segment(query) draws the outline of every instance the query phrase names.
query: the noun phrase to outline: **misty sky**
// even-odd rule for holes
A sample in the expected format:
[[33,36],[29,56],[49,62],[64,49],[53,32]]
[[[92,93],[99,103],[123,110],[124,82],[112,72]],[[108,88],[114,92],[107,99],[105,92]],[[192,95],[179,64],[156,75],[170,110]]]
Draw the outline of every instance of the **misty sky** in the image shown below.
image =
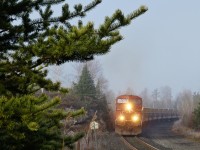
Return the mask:
[[[146,5],[149,10],[144,14],[132,22],[129,26],[125,27],[120,30],[124,38],[124,39],[112,47],[110,52],[106,55],[96,57],[100,62],[102,66],[104,76],[109,82],[109,88],[115,92],[124,91],[129,87],[133,89],[136,93],[140,93],[144,88],[148,88],[151,92],[154,88],[159,88],[163,86],[168,86],[172,88],[173,94],[177,93],[184,89],[189,89],[193,91],[200,91],[200,70],[199,66],[200,62],[200,0],[177,0],[175,1],[165,0],[160,1],[156,0],[125,0],[121,1],[117,0],[103,0],[103,2],[88,14],[84,20],[85,24],[88,21],[93,21],[96,27],[104,21],[105,16],[109,16],[117,9],[121,9],[126,15],[142,5]],[[64,68],[66,73],[62,76],[70,81],[73,73],[72,63],[66,63],[62,69]],[[73,2],[87,4],[85,0],[68,0],[69,4]]]

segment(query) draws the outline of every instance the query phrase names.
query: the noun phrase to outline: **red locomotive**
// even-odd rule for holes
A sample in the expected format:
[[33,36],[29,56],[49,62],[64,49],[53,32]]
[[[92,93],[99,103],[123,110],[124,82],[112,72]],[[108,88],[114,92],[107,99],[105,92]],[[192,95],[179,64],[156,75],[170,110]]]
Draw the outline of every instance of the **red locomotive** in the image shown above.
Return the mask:
[[138,96],[134,95],[121,95],[116,98],[116,103],[115,122],[115,132],[121,135],[137,135],[141,133],[142,131],[142,98]]

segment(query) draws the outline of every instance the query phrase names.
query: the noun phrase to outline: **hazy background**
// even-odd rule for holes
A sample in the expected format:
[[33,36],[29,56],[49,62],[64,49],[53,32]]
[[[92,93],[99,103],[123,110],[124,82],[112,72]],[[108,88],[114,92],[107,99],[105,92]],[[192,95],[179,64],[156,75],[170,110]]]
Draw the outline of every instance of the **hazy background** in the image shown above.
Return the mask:
[[[125,39],[113,46],[108,54],[106,55],[95,57],[101,63],[104,76],[108,80],[110,89],[117,93],[120,91],[125,91],[128,87],[134,90],[136,94],[141,92],[145,88],[152,90],[166,85],[171,87],[173,95],[184,89],[189,89],[193,91],[200,91],[200,68],[199,70],[200,58],[200,0],[181,0],[171,1],[167,0],[163,1],[153,0],[125,0],[121,1],[117,0],[103,0],[103,2],[88,14],[86,18],[84,18],[84,22],[91,21],[94,23],[97,28],[104,20],[105,16],[110,16],[117,9],[121,9],[126,15],[142,5],[146,5],[149,9],[146,13],[136,19],[128,26],[120,30],[124,38]],[[59,68],[54,68],[53,71],[60,75],[59,79],[62,81],[63,85],[69,86],[74,79],[74,69],[73,67],[74,63],[67,63]],[[78,3],[86,4],[90,2],[89,0],[68,0],[67,2],[73,6],[73,4]],[[56,8],[55,12],[59,13],[60,10]]]

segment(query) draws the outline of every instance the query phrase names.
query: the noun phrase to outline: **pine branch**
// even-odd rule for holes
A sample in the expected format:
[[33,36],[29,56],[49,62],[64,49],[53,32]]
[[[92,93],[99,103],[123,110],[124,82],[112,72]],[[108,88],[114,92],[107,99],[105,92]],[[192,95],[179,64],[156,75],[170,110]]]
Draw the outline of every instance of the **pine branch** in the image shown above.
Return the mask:
[[128,19],[132,20],[141,15],[142,14],[143,14],[149,9],[145,6],[139,6],[141,7],[137,10],[136,10],[132,13],[127,16]]
[[55,98],[49,102],[48,103],[44,103],[41,105],[36,106],[34,111],[33,114],[35,114],[42,111],[47,109],[55,105],[56,103],[57,105],[60,101],[61,100],[57,97]]
[[43,0],[43,2],[39,4],[41,4],[41,6],[46,5],[51,5],[49,4],[53,5],[56,5],[61,3],[65,1],[66,0]]
[[84,12],[85,12],[89,11],[102,2],[102,0],[94,0],[93,2],[84,7]]
[[141,6],[140,8],[136,10],[132,13],[128,15],[127,16],[127,17],[124,16],[120,10],[118,10],[114,13],[112,17],[106,17],[104,24],[100,26],[100,28],[98,32],[99,33],[101,38],[103,38],[110,34],[109,33],[118,29],[123,26],[125,26],[129,24],[130,24],[131,20],[132,20],[144,13],[148,10],[148,8],[144,6]]

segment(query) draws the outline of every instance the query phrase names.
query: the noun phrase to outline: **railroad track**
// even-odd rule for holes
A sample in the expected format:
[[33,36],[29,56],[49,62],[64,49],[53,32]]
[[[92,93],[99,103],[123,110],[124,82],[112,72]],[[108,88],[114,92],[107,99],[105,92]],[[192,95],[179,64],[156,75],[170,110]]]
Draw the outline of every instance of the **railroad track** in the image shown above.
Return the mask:
[[122,136],[120,137],[121,139],[128,148],[132,150],[158,150],[160,149],[156,148],[153,146],[145,142],[141,139],[138,137],[132,137]]

